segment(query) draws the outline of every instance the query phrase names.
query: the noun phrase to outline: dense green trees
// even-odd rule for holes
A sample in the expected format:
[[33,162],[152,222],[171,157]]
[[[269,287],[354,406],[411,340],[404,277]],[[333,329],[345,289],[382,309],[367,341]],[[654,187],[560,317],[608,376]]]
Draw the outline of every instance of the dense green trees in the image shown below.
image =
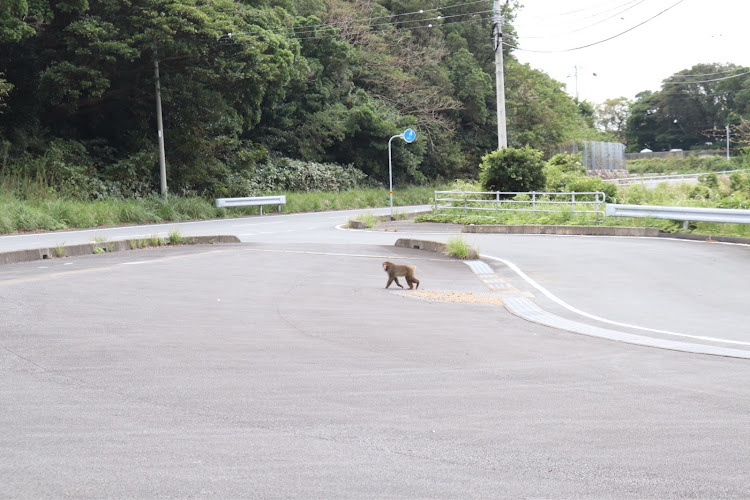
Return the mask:
[[631,108],[625,131],[629,151],[638,151],[643,148],[660,151],[676,148],[687,150],[713,147],[712,130],[722,130],[727,125],[742,127],[744,118],[750,111],[750,77],[748,69],[731,64],[700,64],[674,74],[664,81],[660,91],[639,93]]
[[[158,187],[155,111],[155,62],[159,62],[169,183],[171,192],[197,192],[212,196],[245,194],[253,173],[273,155],[353,166],[382,184],[387,177],[387,138],[410,126],[418,130],[419,140],[407,147],[393,147],[396,181],[417,183],[477,174],[479,159],[496,148],[494,59],[487,35],[491,27],[487,8],[458,0],[428,2],[409,0],[134,0],[4,0],[0,9],[0,174],[30,176],[98,196],[143,194]],[[509,144],[552,151],[558,143],[595,134],[585,110],[564,93],[562,85],[539,71],[518,63],[506,46],[506,85]],[[504,2],[505,39],[514,42],[512,22],[518,3]]]

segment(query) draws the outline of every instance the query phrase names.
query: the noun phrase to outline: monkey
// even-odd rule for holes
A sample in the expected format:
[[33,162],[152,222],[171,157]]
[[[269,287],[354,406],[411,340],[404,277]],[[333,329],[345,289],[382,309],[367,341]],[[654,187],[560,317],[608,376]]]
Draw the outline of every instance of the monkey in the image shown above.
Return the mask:
[[415,266],[400,264],[396,264],[386,261],[383,264],[383,270],[388,273],[388,280],[385,288],[388,288],[395,279],[395,284],[402,288],[404,288],[399,282],[398,277],[405,277],[406,281],[409,286],[409,290],[413,290],[413,285],[416,284],[416,289],[419,288],[420,281],[415,277]]

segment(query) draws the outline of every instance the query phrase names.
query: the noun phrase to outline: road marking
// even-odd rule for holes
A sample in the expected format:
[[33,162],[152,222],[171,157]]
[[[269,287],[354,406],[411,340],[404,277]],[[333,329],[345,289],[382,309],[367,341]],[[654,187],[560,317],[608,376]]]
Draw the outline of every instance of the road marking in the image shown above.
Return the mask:
[[384,255],[362,254],[342,253],[326,252],[310,251],[292,250],[270,249],[247,248],[243,251],[274,253],[284,253],[310,255],[315,255],[341,257],[375,258],[382,259],[380,258],[391,259],[400,258],[406,260],[437,261],[440,262],[452,262],[450,260],[434,258],[412,257],[405,257],[402,255]]
[[262,222],[247,224],[234,224],[230,226],[232,227],[249,227],[254,226],[269,225],[273,225],[282,224],[284,223],[280,221],[278,222]]
[[517,266],[511,262],[497,257],[482,254],[482,258],[485,258],[503,263],[512,270],[525,281],[535,288],[549,299],[572,312],[587,318],[616,326],[660,334],[690,339],[744,346],[750,346],[750,342],[738,341],[705,336],[687,334],[645,327],[611,320],[588,313],[576,308],[560,299],[527,275]]
[[[86,274],[99,271],[113,270],[125,265],[156,263],[185,258],[202,256],[210,254],[223,253],[231,251],[230,249],[218,249],[205,252],[166,256],[162,257],[156,257],[148,261],[135,261],[118,263],[97,267],[92,267],[73,269],[69,269],[42,275],[38,275],[4,280],[0,280],[0,286],[11,284],[34,282],[71,275]],[[64,263],[66,267],[75,263]]]

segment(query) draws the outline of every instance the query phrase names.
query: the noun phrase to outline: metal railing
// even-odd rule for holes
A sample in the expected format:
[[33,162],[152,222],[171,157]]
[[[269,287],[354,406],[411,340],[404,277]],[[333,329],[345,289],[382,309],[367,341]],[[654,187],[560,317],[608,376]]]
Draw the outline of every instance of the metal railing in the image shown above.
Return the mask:
[[232,198],[219,198],[215,199],[215,207],[260,206],[260,215],[263,215],[263,205],[277,205],[280,213],[283,204],[286,204],[286,195],[277,195],[273,196],[238,197]]
[[604,209],[606,200],[605,192],[484,192],[462,191],[435,191],[434,205],[436,214],[454,214],[473,215],[483,217],[497,217],[504,212],[549,213],[592,214],[597,223],[604,219],[605,213]]
[[636,205],[608,204],[606,208],[606,216],[663,219],[681,221],[728,223],[743,224],[750,224],[750,210],[714,208],[710,207],[679,207]]
[[702,176],[713,173],[717,175],[727,175],[736,172],[743,172],[747,170],[731,170],[727,171],[722,171],[686,174],[669,174],[665,175],[655,174],[645,174],[637,175],[625,178],[609,179],[608,182],[613,182],[619,185],[628,185],[638,183],[647,183],[651,184],[663,182],[667,182],[677,180],[684,182],[689,181],[697,181]]

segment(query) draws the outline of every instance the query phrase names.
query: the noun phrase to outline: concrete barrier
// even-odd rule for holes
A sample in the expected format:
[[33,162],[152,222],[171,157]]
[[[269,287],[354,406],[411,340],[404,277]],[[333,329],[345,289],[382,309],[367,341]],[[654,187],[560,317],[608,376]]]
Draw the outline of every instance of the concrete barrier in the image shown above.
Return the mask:
[[[447,254],[446,245],[447,244],[438,242],[423,240],[401,238],[396,241],[395,246],[399,247],[423,250],[436,253]],[[469,246],[469,254],[468,259],[472,260],[479,258],[477,251]]]
[[[75,257],[100,253],[118,252],[140,248],[152,248],[165,247],[169,245],[151,246],[151,237],[147,238],[133,238],[125,240],[98,242],[33,249],[4,252],[0,252],[0,265],[58,258]],[[219,235],[215,236],[181,237],[181,244],[204,244],[227,243],[240,243],[239,237],[231,235]],[[140,247],[131,243],[140,241],[144,241],[147,245]]]

